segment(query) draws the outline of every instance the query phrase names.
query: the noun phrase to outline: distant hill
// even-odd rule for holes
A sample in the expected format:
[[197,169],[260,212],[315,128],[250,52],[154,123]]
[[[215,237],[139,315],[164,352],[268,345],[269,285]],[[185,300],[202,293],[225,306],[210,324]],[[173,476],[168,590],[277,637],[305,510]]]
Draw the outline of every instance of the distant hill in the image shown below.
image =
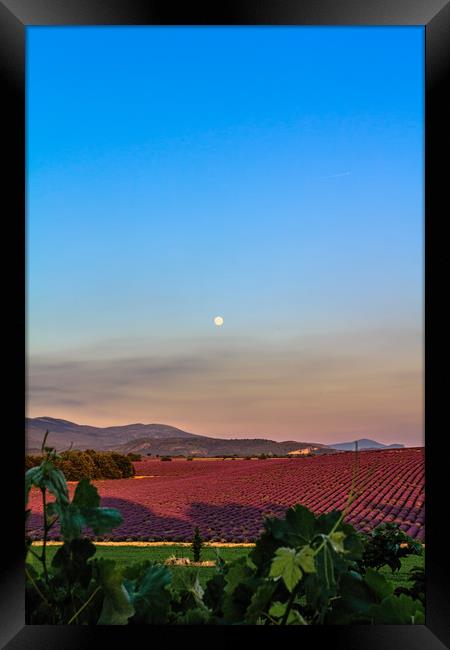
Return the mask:
[[26,443],[27,449],[35,449],[40,448],[45,431],[49,430],[48,444],[60,449],[69,447],[72,442],[75,448],[110,449],[134,439],[143,437],[155,439],[174,438],[180,439],[198,437],[175,427],[162,424],[145,424],[139,423],[121,426],[105,427],[98,427],[87,425],[81,425],[65,420],[48,417],[39,417],[37,418],[26,418]]
[[177,438],[161,440],[146,438],[127,442],[116,449],[122,453],[134,453],[158,455],[220,456],[225,455],[236,455],[241,456],[265,454],[284,455],[291,451],[308,448],[313,448],[315,453],[331,453],[335,451],[325,446],[314,443],[291,441],[278,442],[266,439],[222,439],[203,436],[198,436],[194,439],[181,439]]
[[[358,450],[379,449],[389,449],[404,448],[404,444],[396,444],[386,445],[370,439],[358,439]],[[355,451],[355,440],[350,442],[336,443],[337,444],[328,445],[328,447],[336,450],[345,451]]]
[[81,425],[64,420],[48,417],[26,418],[26,447],[30,454],[40,449],[45,431],[49,430],[48,444],[54,446],[59,450],[68,448],[72,442],[73,448],[80,449],[92,448],[102,450],[116,450],[122,453],[134,453],[158,455],[188,455],[203,456],[238,455],[275,454],[282,455],[292,451],[310,447],[315,449],[314,453],[333,453],[334,449],[319,443],[292,441],[279,442],[262,438],[232,439],[223,439],[190,433],[169,425],[159,424],[144,424],[140,423],[113,427],[96,427],[88,425]]

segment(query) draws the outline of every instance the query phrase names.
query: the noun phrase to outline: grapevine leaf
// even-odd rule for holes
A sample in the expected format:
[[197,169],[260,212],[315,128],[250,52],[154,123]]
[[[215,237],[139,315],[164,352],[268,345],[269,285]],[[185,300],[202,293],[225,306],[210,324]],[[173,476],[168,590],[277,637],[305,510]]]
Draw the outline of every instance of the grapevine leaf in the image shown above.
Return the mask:
[[367,623],[371,622],[369,611],[374,602],[374,597],[367,585],[360,575],[355,572],[350,572],[341,576],[339,581],[340,591],[340,598],[335,603],[332,611],[327,615],[327,624],[338,624]]
[[387,597],[392,595],[393,591],[393,587],[391,583],[387,581],[385,577],[380,573],[370,568],[368,568],[364,577],[366,583],[370,589],[375,595],[378,600],[382,600]]
[[100,497],[95,486],[92,485],[88,479],[83,479],[78,482],[72,501],[72,504],[80,508],[98,508],[100,504]]
[[244,556],[231,563],[225,577],[225,586],[223,592],[223,597],[221,607],[224,617],[227,622],[238,622],[243,620],[246,612],[259,581],[254,572],[247,564]]
[[146,572],[149,567],[154,565],[154,563],[147,559],[140,562],[134,562],[128,565],[123,568],[122,573],[124,579],[131,581],[136,581]]
[[286,603],[282,603],[278,601],[277,601],[272,604],[272,605],[269,610],[269,615],[274,617],[277,618],[281,618],[285,613],[287,605]]
[[100,535],[109,532],[115,527],[121,524],[123,520],[122,516],[117,509],[98,507],[100,500],[96,487],[91,485],[88,479],[82,479],[78,484],[72,502],[68,504],[57,502],[52,507],[51,514],[60,516],[61,532],[65,541],[69,541],[80,536],[83,528],[90,527],[96,534]]
[[184,569],[179,578],[179,582],[181,583],[181,588],[179,591],[179,598],[183,608],[187,609],[200,607],[207,608],[203,600],[204,592],[198,577],[198,571],[194,570]]
[[96,552],[95,546],[89,539],[75,539],[70,542],[66,542],[58,548],[54,556],[51,564],[53,569],[60,573],[64,580],[72,584],[77,582],[86,588],[89,583],[92,573],[92,565],[88,561]]
[[270,602],[276,587],[273,583],[263,582],[256,590],[253,595],[245,616],[247,624],[255,624],[260,616],[267,611],[267,607]]
[[302,571],[299,565],[299,560],[297,555],[295,549],[282,547],[277,550],[271,565],[270,573],[269,575],[275,579],[282,578],[288,590],[291,592],[301,579],[302,575]]
[[425,625],[425,617],[424,610],[418,609],[417,610],[414,615],[413,623],[416,625]]
[[405,624],[423,624],[424,616],[424,610],[421,603],[402,593],[399,597],[392,595],[383,599],[381,603],[372,607],[369,613],[372,615],[374,624],[394,625]]
[[329,535],[329,539],[332,546],[334,550],[338,553],[345,553],[344,544],[345,534],[339,530],[338,532],[334,532]]
[[111,508],[99,508],[85,509],[79,510],[83,521],[83,526],[89,527],[93,529],[94,533],[100,535],[109,532],[114,528],[120,525],[123,520],[122,516],[118,510]]
[[151,624],[163,624],[167,621],[167,616],[170,604],[170,593],[167,588],[171,580],[171,574],[167,567],[160,565],[155,565],[148,568],[141,581],[138,590],[131,593],[131,600],[136,612],[132,622]]
[[226,585],[223,591],[227,594],[231,594],[237,587],[240,583],[245,581],[245,579],[251,576],[253,572],[247,565],[245,556],[241,558],[239,558],[231,564],[228,571],[226,575]]
[[43,475],[43,471],[41,466],[36,466],[29,469],[25,474],[25,507],[27,506],[29,494],[32,486],[40,487]]
[[66,480],[63,473],[48,461],[44,461],[41,465],[29,469],[25,474],[25,508],[28,501],[29,493],[33,486],[43,490],[48,489],[56,498],[56,500],[62,504],[68,504],[69,498]]
[[344,544],[346,559],[351,560],[359,560],[362,556],[364,551],[364,547],[361,536],[351,525],[343,523],[342,526],[342,530],[345,534]]
[[297,505],[287,510],[284,519],[278,519],[272,520],[271,531],[274,537],[287,545],[294,546],[298,546],[309,543],[312,539],[314,535],[316,521],[313,513],[305,507],[301,505]]
[[200,607],[188,609],[185,613],[177,616],[174,623],[176,625],[204,625],[213,623],[212,616],[211,612],[207,609]]
[[98,622],[99,625],[124,625],[128,623],[128,619],[134,614],[134,608],[130,601],[130,597],[122,582],[122,577],[113,560],[99,559],[97,563],[99,577],[99,581],[102,587],[104,595],[103,606]]
[[67,485],[65,477],[62,471],[53,466],[51,463],[47,463],[46,471],[44,473],[42,481],[42,487],[46,487],[56,498],[56,500],[63,504],[69,504],[69,497]]
[[225,582],[225,578],[222,572],[218,572],[207,582],[204,597],[205,604],[216,614],[221,615],[222,613],[221,608]]
[[309,546],[305,546],[297,553],[298,562],[302,570],[306,573],[315,573],[316,571],[315,562],[314,557],[315,557],[313,549]]
[[[323,534],[328,535],[330,531],[334,528],[338,521],[341,517],[341,512],[337,510],[334,510],[327,513],[324,513],[318,516],[316,520],[316,528],[317,532]],[[341,529],[342,524],[338,525],[338,529]]]
[[250,556],[252,560],[257,567],[257,575],[265,575],[270,569],[271,561],[278,547],[283,546],[283,542],[275,538],[271,531],[275,520],[266,518],[265,523],[265,530],[256,542],[254,549],[251,551]]
[[293,609],[290,610],[286,623],[288,625],[307,625],[307,622],[305,620],[297,610]]

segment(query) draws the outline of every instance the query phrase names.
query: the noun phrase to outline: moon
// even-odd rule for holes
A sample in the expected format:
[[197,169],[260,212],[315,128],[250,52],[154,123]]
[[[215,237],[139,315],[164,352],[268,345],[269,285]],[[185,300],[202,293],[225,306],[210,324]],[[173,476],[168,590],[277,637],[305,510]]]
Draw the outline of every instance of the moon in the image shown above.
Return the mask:
[[223,317],[220,316],[216,316],[214,319],[214,321],[215,325],[219,327],[223,325],[224,321]]

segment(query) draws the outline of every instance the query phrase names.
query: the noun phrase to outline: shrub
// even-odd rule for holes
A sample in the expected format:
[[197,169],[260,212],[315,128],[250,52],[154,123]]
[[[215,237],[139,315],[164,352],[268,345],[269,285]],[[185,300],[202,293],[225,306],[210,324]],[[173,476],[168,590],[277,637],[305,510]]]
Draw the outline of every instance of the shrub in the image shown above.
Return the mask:
[[194,531],[194,535],[192,544],[192,548],[194,560],[194,562],[201,562],[201,553],[203,546],[203,539],[200,532],[199,527],[196,527]]
[[162,461],[172,461],[172,458],[169,456],[161,456],[160,459]]
[[[97,462],[98,453],[96,456],[79,451],[70,451],[61,454],[61,463],[60,467],[67,479],[71,481],[77,481],[86,478],[93,479],[100,478]],[[59,466],[58,461],[55,466]]]
[[[92,457],[92,461],[94,465],[95,478],[102,479],[108,479],[121,478],[122,476],[121,472],[115,463],[110,453],[102,453],[96,455]],[[92,473],[87,475],[85,473],[84,477],[92,478]]]
[[188,461],[193,461],[193,457],[191,456],[187,456],[186,459]]
[[[55,466],[63,472],[67,481],[78,481],[84,478],[93,480],[104,479],[127,478],[135,475],[134,466],[129,458],[115,452],[101,452],[90,449],[83,451],[66,451],[55,457],[54,462]],[[25,469],[27,470],[40,464],[43,460],[43,456],[25,456]]]
[[41,463],[42,457],[33,455],[26,455],[25,458],[25,471],[39,465]]
[[400,586],[395,589],[394,594],[399,595],[404,594],[420,601],[425,606],[425,582],[426,578],[424,569],[420,567],[415,567],[410,570],[408,581],[412,585],[408,587],[404,587]]
[[402,531],[396,523],[385,523],[379,525],[368,534],[362,537],[364,545],[364,552],[360,564],[363,569],[370,567],[371,568],[378,569],[386,565],[390,567],[392,572],[397,571],[401,568],[401,559],[411,554],[418,555],[422,555],[422,547],[420,543],[416,542]]
[[[129,461],[135,462],[140,461],[142,458],[141,454],[131,452],[127,454],[127,457],[131,460]],[[150,455],[152,454],[148,454],[146,455]]]
[[127,456],[122,455],[116,452],[111,452],[111,458],[112,462],[120,472],[122,478],[127,478],[132,477],[135,473],[133,464],[130,458]]

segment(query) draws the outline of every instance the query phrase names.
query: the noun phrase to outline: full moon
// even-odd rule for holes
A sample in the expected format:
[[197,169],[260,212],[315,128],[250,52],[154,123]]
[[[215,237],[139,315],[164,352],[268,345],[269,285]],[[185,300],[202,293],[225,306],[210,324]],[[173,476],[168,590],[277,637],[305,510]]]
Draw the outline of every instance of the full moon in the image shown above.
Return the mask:
[[224,320],[221,316],[217,316],[214,318],[214,322],[216,326],[222,326],[224,321]]

